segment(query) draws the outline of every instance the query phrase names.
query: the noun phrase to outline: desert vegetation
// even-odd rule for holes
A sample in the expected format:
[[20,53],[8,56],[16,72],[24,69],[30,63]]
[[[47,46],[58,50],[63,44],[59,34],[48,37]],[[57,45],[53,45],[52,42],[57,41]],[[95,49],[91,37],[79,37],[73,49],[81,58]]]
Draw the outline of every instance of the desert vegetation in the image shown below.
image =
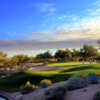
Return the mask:
[[[58,50],[52,55],[49,51],[44,53],[39,54],[34,57],[32,57],[25,55],[22,54],[13,56],[14,57],[8,57],[6,53],[0,52],[0,68],[1,72],[9,72],[14,71],[14,73],[10,74],[0,75],[0,90],[6,91],[9,92],[19,92],[23,95],[29,94],[39,90],[43,89],[44,91],[45,100],[64,100],[64,95],[69,91],[71,91],[79,89],[86,88],[91,84],[99,84],[100,82],[100,81],[98,78],[100,74],[100,66],[99,62],[100,58],[100,53],[97,49],[93,47],[88,45],[84,45],[81,49],[74,49],[72,50],[68,49],[62,50]],[[28,67],[26,66],[25,68],[25,65],[30,64],[37,64],[39,63],[43,63],[43,66],[46,66],[46,69],[41,69],[42,66],[39,66],[39,69],[33,69],[37,67],[37,66]],[[94,100],[98,100],[99,96],[99,92],[98,92],[94,94],[93,99]],[[64,82],[65,83],[61,85],[57,85],[54,87],[53,85],[58,83],[60,82]]]
[[[22,89],[21,86],[25,85],[27,81],[30,81],[30,83],[35,85],[36,86],[40,86],[41,88],[40,84],[42,80],[46,79],[46,83],[48,83],[48,80],[52,81],[50,83],[52,82],[52,84],[57,82],[64,81],[68,80],[69,79],[74,76],[79,75],[83,75],[83,77],[87,77],[89,73],[96,73],[94,74],[99,75],[100,73],[100,64],[88,64],[84,65],[84,64],[82,65],[73,65],[69,67],[57,69],[58,70],[47,70],[49,71],[45,70],[47,71],[43,70],[42,71],[40,70],[41,71],[37,70],[25,70],[21,72],[16,73],[5,77],[0,78],[0,88],[1,90],[10,91],[20,91]],[[76,80],[78,79],[76,78],[75,78]]]
[[[95,63],[96,59],[99,59],[100,58],[100,54],[97,49],[92,46],[86,45],[85,45],[80,49],[75,49],[71,50],[69,49],[61,50],[57,50],[53,56],[49,51],[48,51],[44,53],[39,54],[34,57],[32,57],[25,55],[22,54],[16,55],[12,57],[8,57],[7,54],[6,54],[2,52],[0,52],[0,69],[8,70],[8,71],[12,69],[23,69],[23,65],[25,64],[34,63],[44,63],[45,65],[52,66],[63,66],[70,65],[87,63],[88,65],[87,61],[88,63],[90,59],[93,60],[92,62],[94,61]],[[60,63],[61,61],[61,65]],[[63,65],[62,63],[63,61]]]

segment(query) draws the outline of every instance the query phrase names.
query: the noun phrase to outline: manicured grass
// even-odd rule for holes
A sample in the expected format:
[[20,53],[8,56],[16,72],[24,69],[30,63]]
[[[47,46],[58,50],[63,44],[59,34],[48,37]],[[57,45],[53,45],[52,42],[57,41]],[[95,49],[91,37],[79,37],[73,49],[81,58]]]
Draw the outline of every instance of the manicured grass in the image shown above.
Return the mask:
[[[83,63],[83,62],[60,62],[56,63],[50,63],[47,65],[51,67],[58,66],[64,66],[77,65],[82,65]],[[89,64],[89,62],[84,62],[84,63],[85,64]]]
[[39,85],[40,81],[43,79],[49,79],[53,82],[55,83],[56,82],[62,81],[66,80],[75,75],[81,74],[85,76],[86,76],[89,74],[87,73],[94,72],[99,75],[100,75],[100,64],[83,64],[85,65],[79,64],[81,65],[73,65],[70,67],[63,68],[55,70],[49,71],[40,71],[26,70],[22,72],[17,73],[10,76],[8,76],[4,78],[0,78],[0,90],[11,91],[9,92],[15,91],[19,91],[21,86],[25,84],[28,80],[32,83],[38,85]]

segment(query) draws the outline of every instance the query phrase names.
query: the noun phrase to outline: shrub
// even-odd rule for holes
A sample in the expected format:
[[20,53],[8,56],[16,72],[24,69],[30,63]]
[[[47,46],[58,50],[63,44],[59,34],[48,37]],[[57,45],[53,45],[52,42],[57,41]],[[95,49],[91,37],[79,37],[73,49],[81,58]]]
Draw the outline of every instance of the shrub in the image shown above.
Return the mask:
[[45,100],[64,100],[64,96],[66,92],[66,90],[65,86],[55,86],[57,87],[52,87],[46,90],[45,93]]
[[36,88],[36,86],[31,84],[30,81],[27,81],[25,85],[24,87],[23,85],[23,89],[21,93],[23,94],[27,94],[33,92]]
[[94,73],[90,73],[88,76],[88,83],[93,84],[94,84],[98,83],[96,74]]
[[27,86],[31,87],[33,85],[29,82],[31,81],[27,81],[25,85],[27,88]]
[[100,100],[100,91],[99,91],[95,93],[93,97],[93,100]]
[[84,88],[87,84],[86,78],[80,75],[79,75],[77,76],[76,76],[70,79],[69,80],[67,84],[67,86],[68,90],[72,90],[77,89]]
[[51,80],[44,79],[44,81],[43,79],[40,83],[40,86],[43,88],[45,88],[51,85],[52,84]]

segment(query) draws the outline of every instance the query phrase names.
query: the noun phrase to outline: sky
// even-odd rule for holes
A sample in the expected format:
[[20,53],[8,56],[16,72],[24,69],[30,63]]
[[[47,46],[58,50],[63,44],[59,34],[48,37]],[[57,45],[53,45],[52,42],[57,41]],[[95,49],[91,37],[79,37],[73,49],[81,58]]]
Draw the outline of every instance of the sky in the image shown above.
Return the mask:
[[72,47],[80,47],[84,44],[88,43],[89,44],[96,45],[96,41],[100,38],[100,0],[0,0],[0,50],[4,51],[17,50],[28,50],[39,49],[37,50],[44,49],[52,49]]

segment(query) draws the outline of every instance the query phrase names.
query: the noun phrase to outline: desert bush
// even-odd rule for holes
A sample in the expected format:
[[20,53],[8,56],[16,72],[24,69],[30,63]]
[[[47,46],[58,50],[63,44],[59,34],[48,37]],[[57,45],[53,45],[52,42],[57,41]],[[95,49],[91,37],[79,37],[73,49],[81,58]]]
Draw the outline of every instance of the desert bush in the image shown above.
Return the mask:
[[52,84],[51,80],[45,79],[40,82],[40,86],[43,88],[45,88],[51,85]]
[[94,84],[98,83],[96,74],[94,73],[90,73],[88,76],[88,83],[93,84]]
[[65,86],[55,86],[57,87],[52,87],[46,90],[45,93],[45,100],[64,100],[64,96],[66,92],[66,90]]
[[69,79],[68,84],[67,82],[67,86],[68,90],[72,90],[77,89],[84,88],[87,84],[86,78],[80,75],[76,76],[72,77],[74,78]]
[[93,97],[93,100],[100,100],[100,91],[99,91],[95,93]]
[[31,81],[27,81],[25,85],[21,87],[23,88],[21,93],[23,94],[27,94],[33,92],[37,87],[34,85],[29,82]]

